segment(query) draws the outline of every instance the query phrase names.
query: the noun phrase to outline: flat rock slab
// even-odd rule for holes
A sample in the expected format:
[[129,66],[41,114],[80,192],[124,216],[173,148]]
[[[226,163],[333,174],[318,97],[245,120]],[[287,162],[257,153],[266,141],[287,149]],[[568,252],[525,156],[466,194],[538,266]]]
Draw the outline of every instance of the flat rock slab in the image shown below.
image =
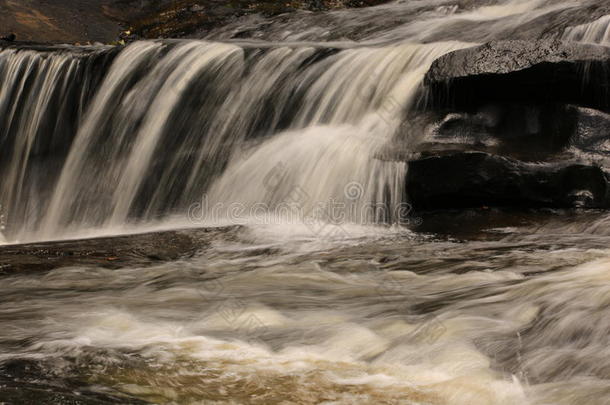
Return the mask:
[[84,57],[97,54],[107,54],[115,56],[124,48],[121,46],[101,45],[83,46],[77,46],[61,44],[52,44],[37,42],[25,42],[27,41],[12,42],[0,40],[0,51],[7,49],[13,49],[17,51],[32,51],[44,54],[51,53],[68,53],[76,57],[82,56]]
[[501,102],[562,102],[602,109],[610,108],[610,47],[553,40],[542,40],[538,41],[503,41],[491,42],[480,46],[452,52],[436,60],[427,73],[424,83],[432,89],[434,103],[465,110],[475,109],[483,105]]
[[168,261],[172,261],[187,258],[205,250],[217,235],[227,232],[228,228],[218,228],[190,229],[87,239],[44,242],[25,244],[0,246],[0,276],[21,273],[47,271],[57,268],[71,266],[93,266],[113,269],[131,266],[149,266]]
[[530,41],[518,40],[514,41],[495,41],[476,47],[455,51],[443,56],[435,61],[426,75],[426,83],[442,82],[459,78],[485,74],[505,74],[527,69],[543,63],[555,64],[564,62],[569,64],[600,61],[610,63],[610,48],[589,44],[550,40]]

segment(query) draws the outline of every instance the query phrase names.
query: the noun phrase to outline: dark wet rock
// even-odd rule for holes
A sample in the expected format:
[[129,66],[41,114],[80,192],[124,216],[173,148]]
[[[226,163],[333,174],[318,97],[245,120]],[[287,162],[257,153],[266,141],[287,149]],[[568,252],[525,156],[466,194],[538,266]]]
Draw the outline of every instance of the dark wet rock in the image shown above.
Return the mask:
[[0,377],[0,396],[6,404],[39,405],[98,405],[125,404],[142,405],[148,403],[136,399],[93,393],[81,390],[73,391],[59,388],[55,386],[37,383],[26,383],[19,381],[10,381]]
[[493,207],[542,207],[565,208],[571,207],[594,208],[610,207],[608,195],[609,185],[608,177],[600,167],[575,164],[560,166],[559,165],[526,163],[482,152],[460,152],[444,156],[428,157],[410,162],[406,182],[410,202],[416,210],[428,210],[452,208]]
[[[265,18],[294,13],[300,10],[312,12],[326,11],[332,9],[367,7],[387,2],[389,0],[352,0],[340,1],[318,0],[285,1],[281,2],[268,0],[257,1],[247,0],[235,0],[230,2],[214,0],[183,0],[178,2],[163,0],[139,9],[126,17],[122,17],[129,27],[129,31],[141,38],[166,38],[185,37],[198,33],[207,32],[215,28],[221,27],[242,17],[252,15],[259,15]],[[138,7],[139,0],[122,0],[121,3],[133,9]],[[117,15],[122,15],[120,8],[115,7]]]
[[436,130],[436,134],[439,138],[446,139],[460,139],[468,143],[485,143],[498,125],[498,117],[492,112],[488,114],[481,112],[473,114],[463,113],[451,113],[444,117]]
[[146,402],[133,398],[121,393],[110,394],[94,391],[88,384],[77,379],[56,377],[43,365],[33,361],[25,360],[10,360],[0,364],[0,398],[3,404],[72,405],[146,404]]
[[505,105],[500,110],[498,124],[495,129],[495,134],[501,142],[500,153],[506,155],[529,160],[546,160],[551,155],[565,150],[575,132],[577,123],[577,117],[574,111],[568,106],[555,103],[549,103],[538,105],[526,102]]
[[169,261],[173,261],[190,257],[205,249],[217,233],[227,232],[228,228],[211,228],[160,232],[89,239],[34,243],[18,245],[0,246],[0,276],[17,273],[46,271],[61,267],[72,266],[94,266],[114,269],[130,266],[147,266]]
[[575,106],[571,106],[572,114],[576,114],[576,121],[577,125],[574,134],[571,138],[571,146],[588,153],[599,154],[603,154],[610,159],[610,115],[594,109],[582,108]]
[[432,128],[415,150],[419,157],[441,156],[464,151],[480,151],[503,156],[518,160],[534,162],[561,162],[572,161],[596,164],[600,166],[610,168],[610,115],[598,110],[571,105],[549,104],[544,105],[514,104],[488,106],[474,113],[454,112],[434,117],[428,125]]
[[259,14],[269,16],[301,10],[317,11],[338,8],[365,7],[382,3],[388,0],[343,0],[339,1],[323,0],[278,1],[268,0],[233,0],[229,1],[213,0],[55,0],[51,1],[37,0],[0,2],[0,27],[9,32],[15,32],[19,38],[28,41],[49,42],[53,43],[98,42],[109,43],[119,39],[128,41],[140,38],[183,37],[196,31],[206,31],[223,25],[244,15]]
[[0,37],[0,41],[14,42],[16,39],[16,35],[13,33],[10,34],[6,36]]
[[558,161],[565,160],[574,156],[565,152],[571,147],[573,138],[578,137],[579,114],[577,107],[560,104],[546,104],[538,105],[525,102],[488,105],[480,109],[475,113],[453,112],[448,114],[443,118],[438,118],[431,135],[416,149],[424,156],[432,156],[446,153],[446,151],[455,151],[478,150],[526,161]]
[[494,104],[525,102],[538,105],[564,103],[569,103],[603,110],[610,108],[610,48],[601,46],[549,40],[540,41],[507,41],[491,42],[481,46],[457,51],[444,56],[435,61],[426,76],[425,82],[432,92],[432,98],[435,105],[463,111],[475,111],[485,105]]
[[121,28],[118,22],[107,15],[106,9],[115,0],[55,0],[51,1],[37,0],[29,0],[27,1],[0,1],[0,26],[4,30],[15,33],[20,41],[69,42],[81,42],[92,41],[109,42],[116,38]]
[[524,70],[543,64],[553,65],[563,63],[570,65],[579,63],[600,61],[607,63],[610,58],[610,51],[606,47],[589,44],[582,44],[559,41],[495,41],[476,47],[455,51],[441,57],[434,62],[426,76],[426,83],[444,82],[464,77],[495,74],[501,75]]
[[459,152],[478,151],[526,162],[564,163],[568,162],[592,164],[610,168],[610,115],[597,110],[570,105],[549,103],[540,105],[524,102],[520,103],[490,104],[482,107],[475,112],[467,112],[419,111],[417,115],[407,117],[408,126],[401,132],[400,139],[417,140],[406,150],[398,143],[389,145],[376,156],[382,160],[399,160],[408,161],[420,158],[451,155]]
[[[488,241],[505,239],[509,235],[518,235],[518,229],[538,229],[542,227],[549,229],[564,229],[568,227],[574,227],[574,233],[582,232],[588,227],[606,217],[603,210],[557,209],[535,209],[480,207],[481,208],[457,209],[449,209],[421,212],[417,214],[421,219],[420,223],[412,228],[417,232],[427,234],[433,234],[438,237],[445,237],[455,240],[483,240]],[[599,238],[599,247],[604,248],[604,240]]]

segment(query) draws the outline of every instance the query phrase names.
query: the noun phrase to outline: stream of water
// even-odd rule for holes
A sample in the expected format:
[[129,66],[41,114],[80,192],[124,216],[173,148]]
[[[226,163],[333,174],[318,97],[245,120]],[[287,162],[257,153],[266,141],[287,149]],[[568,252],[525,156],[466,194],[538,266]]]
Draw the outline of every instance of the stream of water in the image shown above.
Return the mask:
[[[564,11],[588,6],[590,2],[530,0],[466,2],[440,1],[402,1],[372,8],[328,13],[306,28],[276,19],[264,39],[228,41],[237,28],[230,25],[201,40],[140,41],[120,50],[105,46],[45,51],[5,49],[0,51],[0,224],[3,243],[16,244],[184,228],[217,228],[209,237],[197,235],[198,250],[177,260],[124,266],[68,265],[41,272],[0,274],[0,403],[11,403],[5,379],[78,393],[84,401],[105,394],[123,401],[174,404],[297,404],[610,405],[610,217],[604,213],[518,213],[506,223],[472,219],[413,217],[407,202],[406,162],[383,157],[388,150],[411,151],[424,137],[411,113],[427,96],[421,82],[427,70],[439,56],[550,20]],[[586,25],[577,24],[558,34],[567,40],[608,44],[608,16]],[[424,221],[444,223],[452,232],[417,231]],[[334,34],[325,27],[332,20],[342,22]],[[385,26],[374,22],[391,14],[396,18]],[[259,25],[258,16],[241,24]]]

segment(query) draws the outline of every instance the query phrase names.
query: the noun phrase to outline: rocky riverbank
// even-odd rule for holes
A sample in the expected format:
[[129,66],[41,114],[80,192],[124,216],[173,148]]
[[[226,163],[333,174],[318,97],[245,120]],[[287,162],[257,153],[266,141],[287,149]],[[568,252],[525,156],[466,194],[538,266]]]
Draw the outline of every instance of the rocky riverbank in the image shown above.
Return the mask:
[[243,16],[255,14],[270,16],[302,10],[313,11],[324,11],[345,8],[373,6],[388,0],[319,0],[271,1],[235,0],[229,1],[203,0],[60,0],[49,2],[38,0],[0,0],[0,37],[15,32],[18,41],[23,41],[59,43],[80,43],[97,42],[108,43],[124,40],[163,38],[178,38],[220,27]]
[[418,153],[410,163],[406,187],[415,208],[421,210],[467,207],[549,207],[610,208],[610,67],[610,47],[556,40],[552,41],[501,41],[453,52],[436,60],[426,75],[426,87],[430,94],[428,107],[432,116],[427,136],[417,149]]

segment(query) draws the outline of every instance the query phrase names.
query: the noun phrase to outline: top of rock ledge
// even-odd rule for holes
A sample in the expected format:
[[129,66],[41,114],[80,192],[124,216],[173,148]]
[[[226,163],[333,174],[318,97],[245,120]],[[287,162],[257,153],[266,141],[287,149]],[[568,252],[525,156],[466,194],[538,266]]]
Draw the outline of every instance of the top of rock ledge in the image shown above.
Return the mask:
[[493,41],[480,46],[461,50],[450,53],[436,60],[431,67],[426,76],[426,84],[443,82],[462,77],[485,75],[505,74],[527,69],[539,64],[548,63],[556,64],[564,62],[568,63],[602,61],[610,61],[610,48],[597,45],[568,42],[556,40],[546,40],[530,41],[516,40],[514,41]]

